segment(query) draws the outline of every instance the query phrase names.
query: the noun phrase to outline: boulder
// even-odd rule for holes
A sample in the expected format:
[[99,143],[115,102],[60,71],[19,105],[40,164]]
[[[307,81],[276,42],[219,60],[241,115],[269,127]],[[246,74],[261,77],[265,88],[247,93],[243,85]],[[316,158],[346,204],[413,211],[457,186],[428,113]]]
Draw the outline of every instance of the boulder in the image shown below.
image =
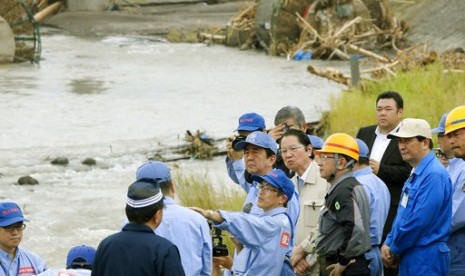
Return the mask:
[[68,158],[64,157],[57,157],[51,161],[51,164],[56,165],[68,165],[69,163],[69,162]]
[[18,184],[21,185],[37,185],[39,184],[38,180],[37,180],[30,176],[23,176],[18,179]]

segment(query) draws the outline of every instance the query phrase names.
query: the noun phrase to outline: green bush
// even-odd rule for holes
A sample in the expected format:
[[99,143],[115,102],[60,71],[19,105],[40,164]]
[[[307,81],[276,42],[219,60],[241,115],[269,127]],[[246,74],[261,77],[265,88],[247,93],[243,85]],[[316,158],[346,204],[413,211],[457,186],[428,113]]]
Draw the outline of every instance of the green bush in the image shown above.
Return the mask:
[[363,90],[357,89],[353,89],[343,93],[338,97],[331,98],[331,108],[329,116],[329,127],[328,134],[339,132],[347,133],[351,135],[355,135],[360,127],[373,124],[376,124],[376,97],[381,93],[385,91],[392,90],[399,92],[402,96],[404,100],[404,118],[412,117],[425,119],[429,122],[432,128],[436,127],[443,113],[448,112],[457,106],[465,104],[465,74],[462,72],[444,72],[443,67],[438,64],[434,64],[427,67],[405,72],[399,72],[396,77],[384,79],[380,81],[375,81],[365,82],[363,86]]

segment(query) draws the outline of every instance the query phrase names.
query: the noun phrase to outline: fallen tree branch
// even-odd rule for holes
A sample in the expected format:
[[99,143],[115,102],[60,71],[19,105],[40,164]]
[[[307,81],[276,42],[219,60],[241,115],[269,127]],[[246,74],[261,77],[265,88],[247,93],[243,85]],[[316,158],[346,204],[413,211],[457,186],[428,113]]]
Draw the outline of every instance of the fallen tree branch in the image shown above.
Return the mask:
[[318,69],[312,66],[313,65],[308,65],[307,70],[309,73],[322,77],[329,79],[338,83],[343,84],[349,86],[350,84],[350,77],[345,75],[341,72],[337,70],[332,68],[328,68],[325,70]]
[[385,57],[381,56],[377,54],[362,48],[352,44],[348,43],[346,46],[350,49],[363,55],[366,56],[373,58],[381,62],[386,63],[391,63],[392,61]]
[[298,19],[303,23],[305,27],[311,31],[315,36],[321,40],[323,40],[321,36],[319,34],[311,24],[308,23],[300,14],[296,12],[297,13],[295,13]]

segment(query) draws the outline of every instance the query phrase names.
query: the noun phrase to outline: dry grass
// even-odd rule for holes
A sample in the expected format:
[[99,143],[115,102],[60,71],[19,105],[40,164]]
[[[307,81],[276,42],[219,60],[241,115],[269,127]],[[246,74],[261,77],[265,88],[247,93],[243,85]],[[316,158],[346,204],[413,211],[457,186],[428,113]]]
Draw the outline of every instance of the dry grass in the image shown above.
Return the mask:
[[[225,210],[240,211],[245,198],[245,192],[225,187],[216,187],[206,172],[205,174],[193,173],[186,174],[178,173],[174,174],[174,180],[176,184],[177,196],[182,203],[183,206],[196,206],[205,209],[210,209],[215,210],[220,209]],[[223,241],[228,247],[230,254],[232,253],[234,247],[229,237],[230,237],[229,233],[223,231]]]

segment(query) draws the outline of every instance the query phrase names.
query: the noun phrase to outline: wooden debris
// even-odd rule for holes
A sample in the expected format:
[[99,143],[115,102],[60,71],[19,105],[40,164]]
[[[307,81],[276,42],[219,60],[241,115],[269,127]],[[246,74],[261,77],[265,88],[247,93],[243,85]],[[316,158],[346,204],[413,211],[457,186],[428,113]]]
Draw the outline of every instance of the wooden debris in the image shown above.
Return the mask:
[[349,43],[345,45],[350,49],[365,56],[373,58],[377,60],[378,61],[385,63],[390,63],[393,62],[389,59],[385,57],[379,55],[375,53],[357,46]]
[[39,12],[34,15],[34,19],[36,22],[40,22],[44,19],[55,13],[64,6],[63,2],[56,2],[52,4],[47,6],[48,7],[44,8]]
[[329,79],[338,83],[343,84],[348,86],[350,83],[350,76],[348,76],[337,70],[332,68],[327,68],[324,70],[316,68],[311,65],[308,65],[307,70],[309,73]]
[[199,39],[200,41],[204,41],[206,40],[210,42],[217,43],[224,43],[226,39],[226,36],[224,35],[219,35],[204,33],[199,33]]

